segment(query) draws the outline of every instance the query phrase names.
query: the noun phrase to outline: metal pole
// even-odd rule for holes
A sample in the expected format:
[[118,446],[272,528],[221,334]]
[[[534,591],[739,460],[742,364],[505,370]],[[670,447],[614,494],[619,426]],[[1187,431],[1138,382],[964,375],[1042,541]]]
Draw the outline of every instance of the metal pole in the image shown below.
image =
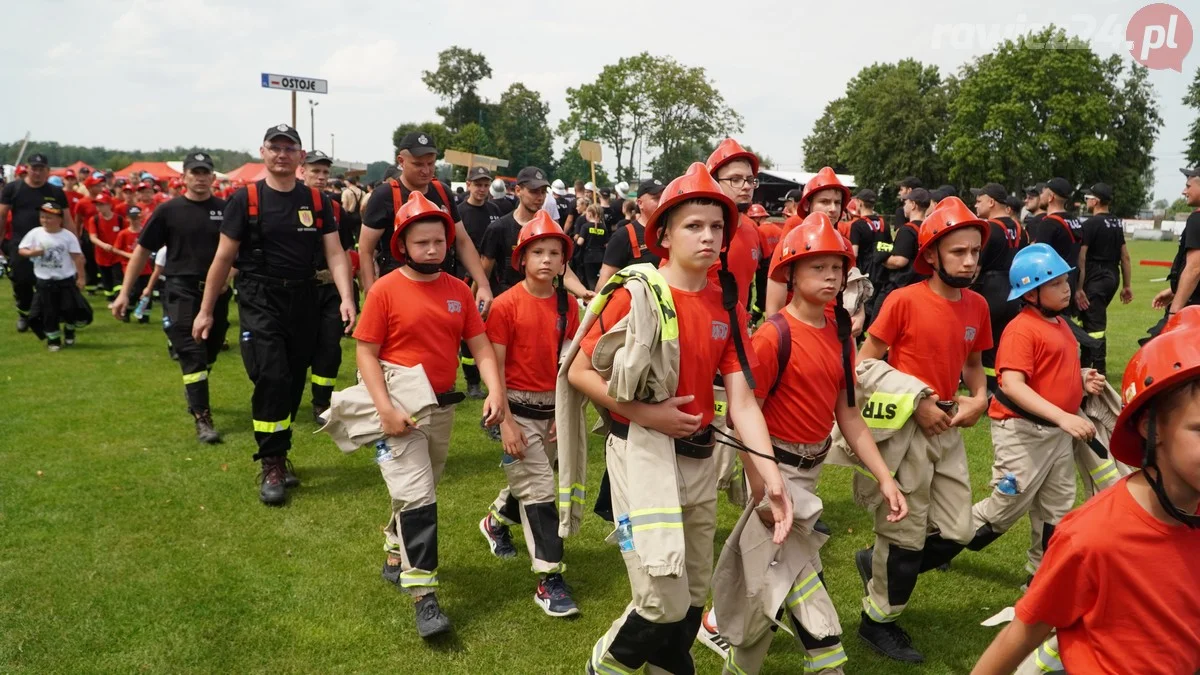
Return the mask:
[[331,146],[330,157],[336,157],[335,150],[335,146],[334,142],[335,134],[331,133],[330,135],[331,139]]
[[293,90],[291,93],[291,125],[294,129],[296,125],[297,110],[297,106],[296,91]]
[[315,105],[311,99],[309,100],[310,108],[310,148],[315,149]]

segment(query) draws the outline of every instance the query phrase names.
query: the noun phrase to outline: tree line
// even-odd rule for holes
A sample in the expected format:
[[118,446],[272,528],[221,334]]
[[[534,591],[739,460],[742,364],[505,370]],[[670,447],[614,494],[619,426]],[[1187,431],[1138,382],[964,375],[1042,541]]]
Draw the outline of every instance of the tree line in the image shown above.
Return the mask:
[[[35,152],[45,154],[52,166],[67,166],[80,160],[92,168],[119,170],[136,161],[179,161],[189,153],[204,152],[211,154],[217,170],[223,172],[234,169],[248,162],[260,161],[258,157],[242,151],[196,147],[179,147],[149,151],[111,149],[100,146],[90,147],[60,144],[56,142],[31,140],[26,150],[26,157]],[[0,143],[0,158],[6,163],[15,163],[23,141],[13,143]]]

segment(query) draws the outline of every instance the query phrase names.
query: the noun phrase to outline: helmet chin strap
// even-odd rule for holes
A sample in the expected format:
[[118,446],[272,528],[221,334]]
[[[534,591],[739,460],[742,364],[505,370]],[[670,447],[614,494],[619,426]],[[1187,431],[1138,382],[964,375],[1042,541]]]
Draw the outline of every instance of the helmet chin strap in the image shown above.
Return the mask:
[[1060,316],[1063,311],[1062,309],[1056,310],[1047,309],[1042,306],[1041,299],[1042,287],[1039,286],[1036,290],[1036,299],[1035,306],[1044,317],[1052,319]]
[[1190,528],[1200,527],[1200,516],[1186,513],[1173,504],[1166,492],[1162,482],[1161,473],[1157,465],[1156,450],[1156,422],[1153,406],[1149,406],[1145,414],[1149,415],[1147,436],[1144,447],[1143,473],[1155,494],[1161,505],[1168,515]]
[[421,263],[415,262],[410,259],[406,259],[405,264],[406,265],[419,273],[429,275],[438,273],[442,267],[442,262],[433,263],[429,262]]
[[740,203],[735,205],[739,213],[746,213],[749,209],[752,203]]
[[938,261],[937,274],[941,281],[951,287],[957,289],[963,289],[968,288],[975,280],[975,275],[965,276],[951,276],[945,272],[940,252],[940,247],[936,250]]

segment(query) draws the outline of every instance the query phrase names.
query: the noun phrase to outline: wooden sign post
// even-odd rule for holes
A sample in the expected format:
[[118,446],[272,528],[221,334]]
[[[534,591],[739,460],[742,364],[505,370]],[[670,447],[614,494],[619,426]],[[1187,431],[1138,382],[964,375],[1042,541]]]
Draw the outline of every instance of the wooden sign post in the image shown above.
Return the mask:
[[596,183],[595,165],[602,160],[602,152],[601,147],[598,143],[588,140],[580,140],[578,144],[578,151],[582,159],[589,162],[591,174],[591,182],[598,195],[599,187]]

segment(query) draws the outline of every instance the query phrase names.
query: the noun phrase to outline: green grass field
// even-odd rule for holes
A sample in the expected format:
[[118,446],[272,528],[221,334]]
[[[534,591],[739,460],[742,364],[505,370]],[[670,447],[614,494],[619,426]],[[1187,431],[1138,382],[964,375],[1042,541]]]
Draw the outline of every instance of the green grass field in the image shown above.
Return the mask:
[[[532,602],[535,579],[518,535],[519,559],[504,562],[490,556],[476,524],[504,482],[499,444],[488,441],[479,429],[480,404],[472,400],[459,407],[450,460],[439,489],[441,603],[457,628],[450,641],[426,646],[414,633],[411,601],[378,577],[389,499],[370,450],[344,456],[326,437],[314,435],[306,398],[297,424],[292,458],[304,483],[283,509],[258,504],[249,403],[251,388],[236,350],[222,354],[211,379],[215,420],[226,442],[213,448],[197,445],[182,394],[179,369],[167,356],[157,306],[150,326],[118,324],[96,300],[97,322],[80,333],[78,346],[52,355],[30,335],[15,334],[7,282],[0,282],[0,602],[0,672],[222,672],[580,673],[591,647],[628,602],[628,586],[618,552],[603,542],[607,525],[589,514],[581,535],[566,541],[567,578],[584,613],[576,621],[547,618]],[[922,668],[887,662],[863,646],[856,636],[861,588],[851,554],[872,541],[870,518],[851,501],[848,470],[830,466],[819,487],[834,535],[823,551],[827,582],[842,619],[850,674],[966,673],[997,631],[978,622],[1018,599],[1028,535],[1026,520],[985,552],[960,555],[950,572],[923,576],[902,621],[928,659]],[[1148,305],[1166,268],[1137,266],[1139,258],[1171,259],[1173,243],[1135,243],[1134,305],[1112,305],[1108,356],[1116,383],[1140,336],[1159,316]],[[966,433],[975,496],[986,494],[991,453],[985,421]],[[777,639],[763,670],[767,673],[802,672],[802,652],[783,635]],[[592,442],[589,494],[595,494],[603,463],[600,438]],[[718,549],[739,513],[721,497]],[[719,672],[718,658],[698,644],[694,650],[700,672]],[[346,340],[339,387],[353,383],[353,343]]]

